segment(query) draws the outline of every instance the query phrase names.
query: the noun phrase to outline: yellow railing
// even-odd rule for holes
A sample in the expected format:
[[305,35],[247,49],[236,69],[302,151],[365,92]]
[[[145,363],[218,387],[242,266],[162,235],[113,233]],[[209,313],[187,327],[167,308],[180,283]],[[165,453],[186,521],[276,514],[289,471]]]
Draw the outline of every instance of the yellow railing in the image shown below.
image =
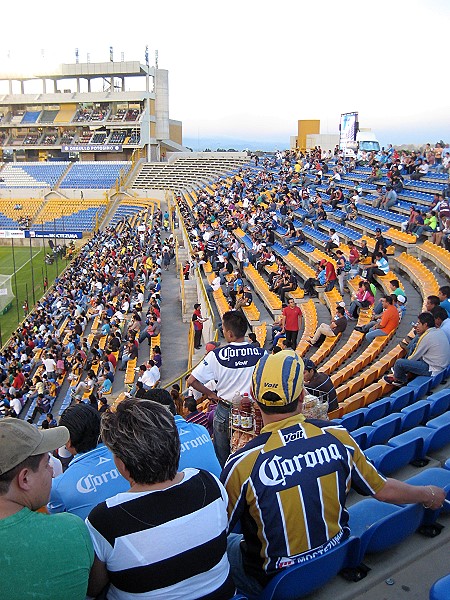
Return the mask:
[[192,365],[194,350],[194,327],[192,321],[191,321],[189,329],[188,338],[188,370],[191,371],[192,369]]
[[180,288],[181,292],[182,314],[184,314],[184,311],[186,303],[184,278],[183,273],[183,269],[182,265],[179,265],[179,266]]

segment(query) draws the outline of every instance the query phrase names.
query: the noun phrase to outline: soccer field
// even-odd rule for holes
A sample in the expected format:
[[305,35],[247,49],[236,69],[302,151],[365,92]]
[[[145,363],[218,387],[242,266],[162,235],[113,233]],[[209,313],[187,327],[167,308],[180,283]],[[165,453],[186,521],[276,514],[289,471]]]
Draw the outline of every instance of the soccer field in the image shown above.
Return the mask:
[[23,302],[27,299],[30,311],[33,307],[34,299],[38,301],[44,293],[44,277],[47,277],[50,287],[56,277],[66,266],[66,260],[59,259],[51,265],[45,265],[45,254],[50,252],[49,247],[36,246],[31,248],[15,245],[13,250],[12,245],[8,246],[0,246],[0,288],[8,285],[8,279],[13,295],[11,308],[4,314],[0,316],[0,326],[1,330],[0,341],[1,345],[5,344],[11,334],[24,318]]

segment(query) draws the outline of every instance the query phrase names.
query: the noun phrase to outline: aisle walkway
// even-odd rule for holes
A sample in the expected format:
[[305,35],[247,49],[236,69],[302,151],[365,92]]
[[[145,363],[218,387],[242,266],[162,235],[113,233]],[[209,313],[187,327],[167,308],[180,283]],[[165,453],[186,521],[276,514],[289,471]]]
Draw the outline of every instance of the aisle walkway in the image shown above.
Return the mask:
[[[161,348],[163,360],[161,374],[161,383],[163,387],[185,371],[187,367],[189,323],[183,323],[181,313],[180,284],[176,264],[174,259],[171,264],[168,271],[162,271],[161,297]],[[161,208],[164,213],[166,206],[166,202],[161,202]]]

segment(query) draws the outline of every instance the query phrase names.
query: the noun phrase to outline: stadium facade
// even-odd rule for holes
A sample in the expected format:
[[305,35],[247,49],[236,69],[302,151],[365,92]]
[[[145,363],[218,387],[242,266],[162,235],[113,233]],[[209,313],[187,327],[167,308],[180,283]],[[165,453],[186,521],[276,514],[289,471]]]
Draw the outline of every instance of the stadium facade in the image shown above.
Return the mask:
[[[134,61],[112,62],[62,64],[52,71],[26,75],[15,73],[0,73],[0,83],[8,92],[0,96],[0,143],[3,161],[22,162],[28,161],[69,160],[94,161],[98,160],[129,161],[135,151],[148,161],[163,161],[167,153],[186,150],[182,144],[182,122],[169,118],[168,71]],[[138,90],[130,90],[131,79]]]

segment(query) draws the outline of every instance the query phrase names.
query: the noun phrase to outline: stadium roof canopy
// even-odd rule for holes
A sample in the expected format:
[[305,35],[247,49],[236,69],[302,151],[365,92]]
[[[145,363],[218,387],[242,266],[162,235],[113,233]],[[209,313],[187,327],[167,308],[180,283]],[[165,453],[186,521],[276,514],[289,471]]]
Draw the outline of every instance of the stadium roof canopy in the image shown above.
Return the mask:
[[147,75],[153,77],[155,73],[155,68],[144,65],[137,61],[124,61],[122,62],[77,63],[63,64],[48,71],[41,71],[36,73],[12,72],[0,72],[0,81],[12,80],[50,79],[58,80],[63,79],[87,78],[91,79],[99,77],[141,77]]

